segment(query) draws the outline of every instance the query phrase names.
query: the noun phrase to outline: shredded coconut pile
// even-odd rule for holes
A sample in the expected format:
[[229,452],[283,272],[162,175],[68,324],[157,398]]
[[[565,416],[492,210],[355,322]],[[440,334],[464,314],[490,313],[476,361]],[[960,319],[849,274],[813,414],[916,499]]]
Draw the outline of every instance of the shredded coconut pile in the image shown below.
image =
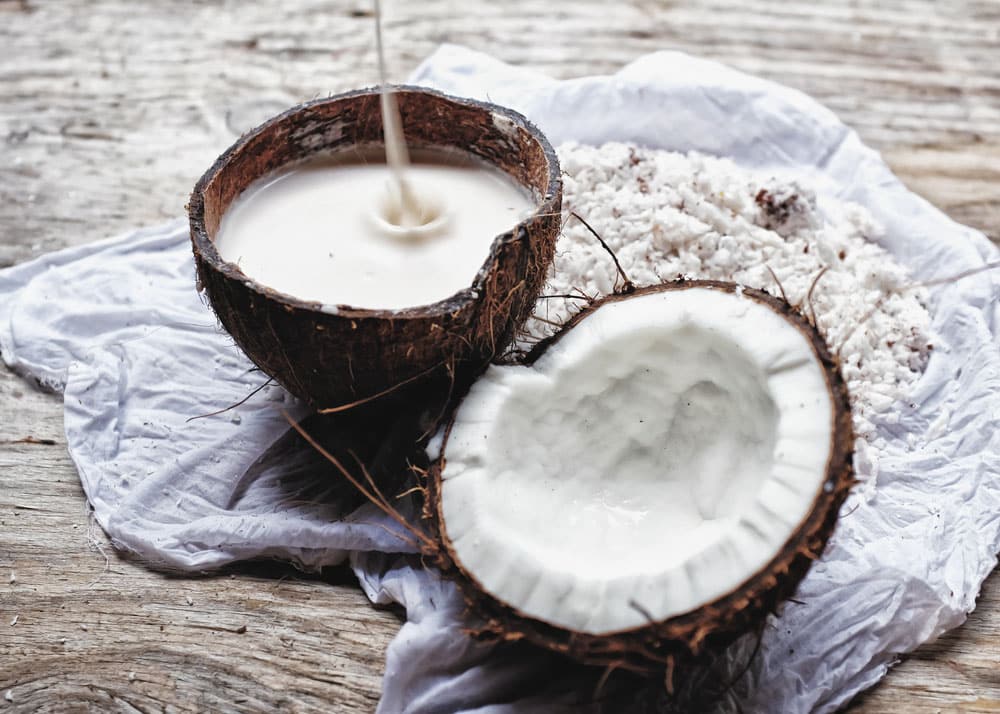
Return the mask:
[[745,170],[726,159],[646,149],[616,142],[597,147],[569,143],[557,149],[564,173],[564,225],[547,283],[517,347],[525,348],[551,333],[591,299],[612,293],[620,279],[610,255],[572,212],[587,220],[615,253],[625,273],[638,287],[681,278],[723,279],[784,296],[815,323],[838,358],[851,395],[855,435],[876,446],[874,416],[889,411],[923,369],[932,346],[925,290],[909,288],[913,281],[892,256],[875,243],[882,230],[867,211],[856,204],[817,199],[815,193],[795,182]]

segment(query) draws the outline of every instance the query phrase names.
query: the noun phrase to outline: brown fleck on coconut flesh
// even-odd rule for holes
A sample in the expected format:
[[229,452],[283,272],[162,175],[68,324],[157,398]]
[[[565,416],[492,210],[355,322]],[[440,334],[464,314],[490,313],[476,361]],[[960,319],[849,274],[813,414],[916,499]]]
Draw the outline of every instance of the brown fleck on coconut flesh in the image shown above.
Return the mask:
[[514,332],[530,312],[551,261],[560,224],[561,182],[557,157],[545,137],[520,114],[492,104],[450,97],[431,90],[395,87],[407,144],[412,148],[457,150],[501,170],[534,195],[537,211],[496,238],[477,275],[469,275],[469,287],[437,303],[398,310],[373,310],[361,305],[339,305],[334,313],[318,304],[284,294],[249,279],[236,265],[222,261],[213,241],[226,208],[256,180],[278,170],[321,155],[363,151],[383,145],[378,90],[362,90],[298,106],[244,135],[199,180],[189,202],[191,234],[199,282],[223,326],[252,361],[294,394],[321,410],[367,400],[435,374],[455,378],[455,372],[473,373],[508,345]]
[[457,582],[481,623],[479,634],[504,640],[526,640],[585,662],[641,672],[661,672],[678,657],[687,658],[730,642],[791,596],[832,533],[839,509],[853,482],[853,440],[847,389],[819,332],[795,308],[763,292],[712,281],[680,281],[607,298],[581,312],[555,336],[538,345],[521,364],[492,365],[461,399],[441,437],[440,450],[427,475],[426,521],[439,567]]

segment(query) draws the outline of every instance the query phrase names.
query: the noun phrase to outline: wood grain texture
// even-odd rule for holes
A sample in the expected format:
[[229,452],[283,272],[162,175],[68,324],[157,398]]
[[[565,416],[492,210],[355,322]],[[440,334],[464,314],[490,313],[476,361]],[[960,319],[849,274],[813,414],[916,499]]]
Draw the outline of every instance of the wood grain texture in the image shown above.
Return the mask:
[[[203,578],[169,578],[116,555],[89,519],[74,469],[65,452],[59,402],[0,369],[0,693],[0,705],[12,711],[273,711],[371,711],[377,701],[384,648],[399,626],[396,614],[374,610],[343,572],[311,580],[276,567],[252,567]],[[179,215],[196,178],[239,133],[296,101],[373,83],[376,75],[368,0],[235,1],[209,0],[0,0],[0,266]],[[989,0],[852,0],[697,0],[605,2],[394,0],[386,3],[390,69],[399,81],[442,41],[462,43],[560,77],[610,72],[644,52],[672,48],[700,54],[804,90],[829,106],[880,151],[907,184],[957,219],[1000,239],[1000,3]],[[1000,578],[992,577],[967,625],[907,658],[882,684],[854,705],[855,712],[994,712],[1000,710]],[[28,436],[56,441],[55,445],[11,443]]]

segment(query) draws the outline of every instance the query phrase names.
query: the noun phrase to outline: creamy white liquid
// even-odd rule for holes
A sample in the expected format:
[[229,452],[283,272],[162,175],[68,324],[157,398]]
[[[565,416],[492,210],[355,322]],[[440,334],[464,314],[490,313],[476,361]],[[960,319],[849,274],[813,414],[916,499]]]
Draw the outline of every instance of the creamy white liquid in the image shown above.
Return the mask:
[[414,153],[414,163],[407,167],[406,179],[418,194],[426,225],[405,229],[386,220],[389,170],[385,163],[344,163],[327,159],[310,162],[252,184],[225,212],[215,242],[222,259],[238,265],[244,274],[258,282],[292,296],[330,306],[341,305],[374,309],[396,309],[434,303],[470,286],[497,235],[511,229],[534,209],[529,193],[496,169],[449,154],[439,156],[441,163],[429,163],[430,154]]
[[393,215],[395,224],[411,227],[422,224],[421,197],[412,190],[409,182],[406,168],[409,164],[409,156],[404,137],[401,118],[395,94],[387,89],[387,74],[381,24],[382,14],[380,0],[374,0],[376,51],[378,62],[380,81],[380,106],[382,118],[385,149],[385,159],[392,173],[388,185],[387,212]]

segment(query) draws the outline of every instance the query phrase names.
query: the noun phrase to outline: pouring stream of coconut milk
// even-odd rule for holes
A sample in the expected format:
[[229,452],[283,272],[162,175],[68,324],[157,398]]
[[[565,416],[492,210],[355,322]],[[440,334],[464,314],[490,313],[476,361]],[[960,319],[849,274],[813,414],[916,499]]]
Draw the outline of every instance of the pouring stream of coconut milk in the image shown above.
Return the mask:
[[435,303],[469,287],[484,263],[496,236],[509,230],[533,210],[531,194],[498,169],[459,149],[406,147],[395,94],[387,88],[381,33],[381,2],[374,0],[385,155],[377,147],[361,146],[315,157],[282,169],[253,183],[226,209],[214,242],[222,257],[258,283],[296,298],[331,306],[343,305],[372,309],[399,309]]
[[[390,198],[382,207],[386,221],[403,229],[425,225],[435,218],[426,198],[423,206],[407,180],[406,168],[409,164],[409,156],[402,127],[401,117],[395,96],[388,86],[382,34],[381,0],[374,0],[376,46],[381,94],[380,98],[386,161],[391,173],[389,184]],[[407,232],[407,237],[415,237],[412,232]]]

